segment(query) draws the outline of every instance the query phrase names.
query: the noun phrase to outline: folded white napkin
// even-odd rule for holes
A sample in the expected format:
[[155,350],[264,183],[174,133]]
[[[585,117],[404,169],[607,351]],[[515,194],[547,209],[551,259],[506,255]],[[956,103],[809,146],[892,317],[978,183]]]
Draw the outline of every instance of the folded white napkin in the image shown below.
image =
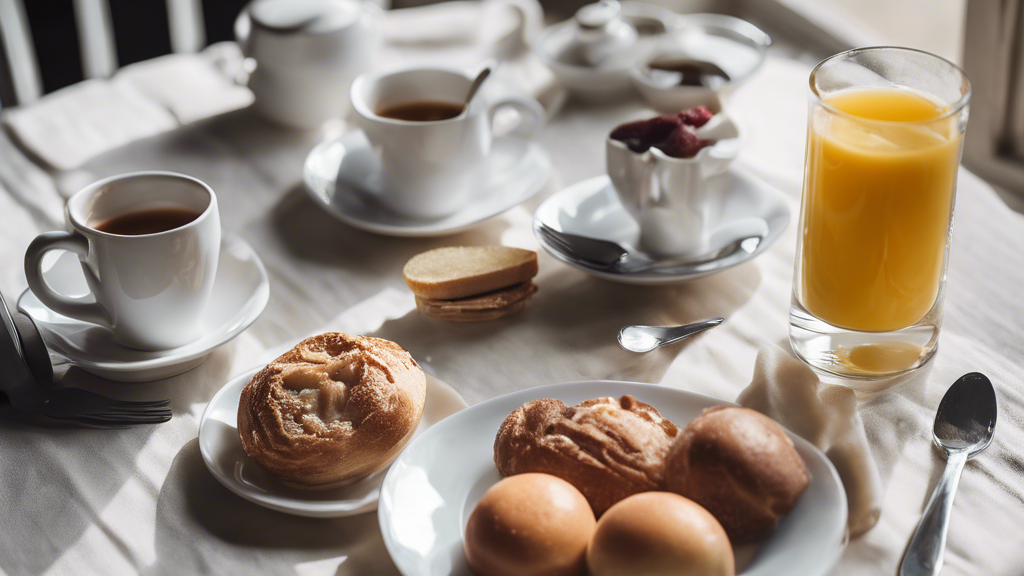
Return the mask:
[[7,110],[1,118],[20,143],[49,165],[64,170],[74,168],[93,156],[129,142],[168,130],[178,125],[173,116],[165,109],[129,85],[112,83],[100,80],[87,80],[49,94],[31,106]]
[[243,57],[239,48],[233,43],[220,43],[209,48],[197,57],[192,54],[172,54],[126,66],[120,69],[113,78],[113,83],[127,83],[152,100],[170,111],[180,123],[185,124],[249,106],[253,101],[253,94],[249,89],[236,83],[217,67],[219,61],[241,62]]
[[844,484],[849,504],[849,529],[852,536],[857,536],[874,526],[880,516],[883,493],[882,481],[877,467],[872,457],[862,421],[858,413],[856,396],[853,390],[842,386],[822,383],[813,370],[792,355],[773,345],[764,345],[758,352],[752,383],[740,393],[736,400],[740,404],[769,416],[788,429],[821,449],[835,466]]
[[69,170],[100,154],[133,141],[170,130],[182,124],[244,107],[252,102],[251,91],[235,84],[218,69],[216,59],[223,55],[223,47],[214,44],[216,55],[174,54],[156,58],[121,68],[111,80],[90,79],[51,93],[32,105],[5,110],[1,118],[21,144],[45,163],[60,170]]

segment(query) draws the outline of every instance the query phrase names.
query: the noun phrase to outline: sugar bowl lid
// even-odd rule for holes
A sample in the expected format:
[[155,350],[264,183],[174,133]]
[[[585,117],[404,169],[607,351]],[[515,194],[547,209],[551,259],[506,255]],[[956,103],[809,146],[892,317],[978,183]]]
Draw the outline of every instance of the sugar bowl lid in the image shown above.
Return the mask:
[[549,59],[560,64],[571,66],[601,68],[618,67],[629,64],[639,37],[636,28],[622,18],[622,7],[617,0],[601,0],[595,3],[583,6],[576,13],[572,20],[556,26],[554,30],[542,39],[541,51]]

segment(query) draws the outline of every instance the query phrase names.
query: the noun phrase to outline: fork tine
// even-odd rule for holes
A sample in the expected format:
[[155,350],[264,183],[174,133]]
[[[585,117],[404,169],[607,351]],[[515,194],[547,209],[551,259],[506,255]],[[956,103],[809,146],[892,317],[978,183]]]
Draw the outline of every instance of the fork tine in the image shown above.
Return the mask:
[[128,408],[164,408],[170,406],[170,399],[163,399],[165,400],[145,401],[111,400],[110,406],[114,406]]
[[148,407],[142,408],[134,407],[109,406],[98,409],[93,412],[84,412],[80,415],[108,414],[116,416],[146,415],[163,414],[170,414],[171,410],[166,407]]
[[166,422],[171,419],[171,414],[168,413],[159,415],[145,416],[96,414],[74,417],[70,419],[86,422],[92,422],[116,426],[127,426],[143,424],[157,424]]
[[540,233],[546,241],[552,244],[566,252],[571,252],[571,246],[562,238],[554,234],[554,231],[546,226],[542,225],[539,228]]

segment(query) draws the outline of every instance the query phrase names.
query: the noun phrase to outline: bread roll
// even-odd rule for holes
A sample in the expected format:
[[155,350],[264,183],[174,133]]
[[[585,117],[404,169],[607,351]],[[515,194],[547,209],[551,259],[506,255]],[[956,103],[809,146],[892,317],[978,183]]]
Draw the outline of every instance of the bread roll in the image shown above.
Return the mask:
[[403,448],[416,428],[422,414],[425,397],[425,376],[410,354],[396,344],[387,340],[337,333],[326,333],[305,340],[258,372],[240,394],[238,428],[245,453],[288,486],[311,489],[324,489],[352,483],[386,466]]
[[692,501],[676,494],[661,492],[648,492],[631,496],[611,507],[600,519],[587,550],[587,562],[591,576],[735,576],[735,561],[732,547],[723,528],[709,512]]
[[662,480],[666,455],[678,431],[675,425],[660,416],[656,409],[627,395],[620,399],[604,398],[590,400],[569,408],[559,400],[541,399],[528,402],[510,414],[501,425],[495,441],[495,463],[503,476],[541,471],[564,479],[582,492],[598,517],[615,503],[633,494],[657,489]]
[[478,576],[574,576],[584,573],[586,549],[596,523],[594,515],[587,502],[577,489],[563,480],[546,474],[523,474],[501,480],[487,491],[472,512],[467,523],[463,547],[471,570]]
[[452,300],[480,295],[530,281],[538,272],[537,252],[502,246],[474,246],[470,247],[448,247],[431,250],[413,257],[404,267],[403,274],[408,285],[416,296],[425,300]]
[[691,499],[707,509],[722,525],[734,544],[752,541],[765,536],[774,530],[779,519],[790,511],[809,482],[809,476],[804,463],[784,430],[773,420],[753,410],[730,406],[716,406],[706,410],[680,433],[668,456],[664,484],[666,489]]

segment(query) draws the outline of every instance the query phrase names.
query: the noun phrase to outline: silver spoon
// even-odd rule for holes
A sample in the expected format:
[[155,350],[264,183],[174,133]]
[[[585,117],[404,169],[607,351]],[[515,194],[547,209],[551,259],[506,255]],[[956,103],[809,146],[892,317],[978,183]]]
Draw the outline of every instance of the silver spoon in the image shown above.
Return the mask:
[[482,69],[474,80],[470,87],[465,100],[465,108],[468,108],[484,81],[488,78],[492,71],[492,68],[489,64]]
[[963,469],[967,460],[984,450],[993,438],[997,412],[995,392],[989,378],[979,373],[969,373],[959,378],[944,395],[937,412],[933,432],[934,440],[947,456],[947,465],[929,500],[922,519],[909,545],[900,568],[900,576],[935,576],[941,570],[953,498]]
[[704,331],[722,323],[724,318],[719,317],[699,322],[680,326],[666,327],[635,325],[625,327],[619,332],[618,341],[621,347],[629,351],[640,353],[648,352],[660,346],[674,342]]

